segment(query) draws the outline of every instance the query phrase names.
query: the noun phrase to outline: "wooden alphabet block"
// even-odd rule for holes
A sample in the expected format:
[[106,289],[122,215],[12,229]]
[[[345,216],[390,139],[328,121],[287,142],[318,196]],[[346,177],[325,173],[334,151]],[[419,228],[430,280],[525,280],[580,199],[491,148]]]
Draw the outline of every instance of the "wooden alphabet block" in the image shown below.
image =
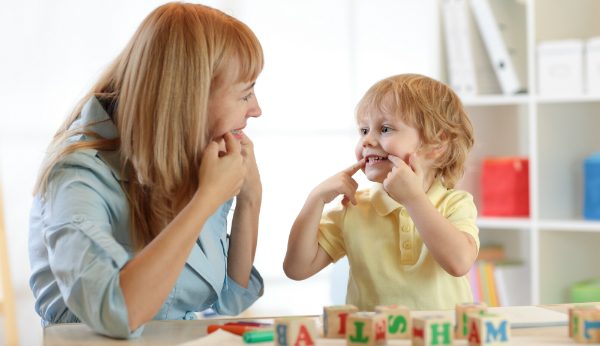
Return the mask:
[[510,324],[508,319],[506,316],[497,314],[479,314],[469,312],[467,315],[468,331],[467,329],[469,346],[506,345],[510,343]]
[[375,312],[380,313],[385,317],[387,328],[387,339],[408,339],[412,338],[412,320],[410,316],[410,309],[405,306],[375,306]]
[[315,345],[318,336],[314,320],[306,318],[281,318],[275,319],[274,328],[274,343],[278,346],[310,346]]
[[348,315],[346,322],[346,335],[347,345],[373,346],[380,345],[385,345],[387,341],[386,336],[386,320],[384,315],[377,313],[356,313]]
[[575,309],[573,312],[573,337],[576,343],[600,343],[600,309]]
[[323,333],[326,338],[345,338],[346,334],[346,319],[349,314],[358,312],[358,308],[353,305],[345,305],[343,306],[336,306],[324,307],[324,319],[323,323],[324,333]]
[[453,340],[452,319],[442,315],[430,315],[426,316],[418,317],[413,318],[413,338],[412,336],[413,346],[451,345]]
[[467,339],[467,312],[473,312],[480,314],[487,313],[487,304],[483,302],[468,302],[466,303],[457,303],[455,308],[456,314],[455,337],[457,339]]
[[600,304],[596,304],[590,303],[585,304],[581,303],[583,304],[574,304],[569,307],[569,337],[574,337],[573,332],[574,323],[573,312],[577,309],[600,309]]

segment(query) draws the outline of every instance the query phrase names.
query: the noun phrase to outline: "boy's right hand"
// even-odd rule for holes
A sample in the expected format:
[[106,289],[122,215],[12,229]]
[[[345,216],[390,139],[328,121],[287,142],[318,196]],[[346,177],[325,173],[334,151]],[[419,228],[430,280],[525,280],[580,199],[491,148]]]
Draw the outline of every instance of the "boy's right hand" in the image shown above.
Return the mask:
[[239,145],[231,133],[227,132],[224,136],[226,147],[226,153],[219,153],[219,145],[214,141],[209,142],[203,153],[199,173],[199,184],[196,195],[200,194],[208,197],[210,201],[216,202],[216,208],[240,193],[240,190],[243,183],[246,171]]
[[358,184],[352,177],[355,173],[365,165],[365,160],[364,158],[351,166],[326,180],[313,189],[312,194],[323,200],[325,204],[329,203],[334,200],[338,196],[343,193],[344,197],[341,204],[346,205],[350,201],[353,205],[357,205],[355,194],[358,188]]

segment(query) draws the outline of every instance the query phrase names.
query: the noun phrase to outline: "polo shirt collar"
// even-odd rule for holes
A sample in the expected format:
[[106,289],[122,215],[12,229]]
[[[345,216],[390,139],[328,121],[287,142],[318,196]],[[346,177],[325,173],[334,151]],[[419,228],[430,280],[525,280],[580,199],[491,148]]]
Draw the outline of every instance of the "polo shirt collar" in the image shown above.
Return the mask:
[[[89,131],[97,134],[106,139],[118,138],[118,131],[115,125],[96,97],[92,96],[88,102],[84,106],[80,114],[69,128],[69,131]],[[128,181],[128,177],[127,170],[122,177],[123,169],[120,152],[116,151],[111,152],[107,151],[98,151],[97,156],[104,161],[111,170],[116,179],[123,181]],[[94,141],[98,139],[88,135],[80,137],[84,141]]]
[[[403,206],[390,197],[381,183],[374,183],[370,190],[370,199],[373,206],[377,213],[381,216],[387,215],[396,209],[404,207]],[[446,194],[447,190],[443,185],[441,179],[436,179],[427,193],[428,197],[432,202],[436,207],[440,203]]]

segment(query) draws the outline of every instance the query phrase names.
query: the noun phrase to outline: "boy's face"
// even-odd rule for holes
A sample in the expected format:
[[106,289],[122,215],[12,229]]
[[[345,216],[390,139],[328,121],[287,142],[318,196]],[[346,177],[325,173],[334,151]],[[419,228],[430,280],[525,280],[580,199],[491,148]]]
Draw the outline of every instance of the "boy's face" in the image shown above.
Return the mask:
[[421,144],[421,140],[420,135],[417,129],[406,124],[400,117],[384,113],[378,111],[368,117],[363,117],[359,122],[359,128],[360,138],[357,144],[355,152],[357,161],[367,157],[366,163],[362,170],[370,181],[382,183],[394,166],[388,158],[389,154],[399,157],[408,164],[410,154],[417,151]]

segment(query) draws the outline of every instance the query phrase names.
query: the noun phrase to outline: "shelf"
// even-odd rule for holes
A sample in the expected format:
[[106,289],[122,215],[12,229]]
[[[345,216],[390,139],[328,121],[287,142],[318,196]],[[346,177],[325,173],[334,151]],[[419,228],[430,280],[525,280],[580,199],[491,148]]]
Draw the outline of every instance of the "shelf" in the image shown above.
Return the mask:
[[481,217],[477,218],[476,225],[481,229],[525,229],[531,227],[531,220],[528,218],[494,217]]
[[590,102],[600,102],[600,95],[591,95],[569,96],[559,96],[561,95],[553,96],[549,96],[538,95],[536,98],[537,102],[542,104],[553,103],[567,103]]
[[582,232],[580,231],[589,232],[600,232],[600,221],[580,220],[540,220],[539,225],[540,230],[545,231],[567,231]]
[[521,94],[519,95],[484,95],[472,97],[466,97],[462,99],[463,104],[468,107],[471,106],[492,106],[515,105],[520,105],[527,104],[529,99],[529,95],[525,94]]

